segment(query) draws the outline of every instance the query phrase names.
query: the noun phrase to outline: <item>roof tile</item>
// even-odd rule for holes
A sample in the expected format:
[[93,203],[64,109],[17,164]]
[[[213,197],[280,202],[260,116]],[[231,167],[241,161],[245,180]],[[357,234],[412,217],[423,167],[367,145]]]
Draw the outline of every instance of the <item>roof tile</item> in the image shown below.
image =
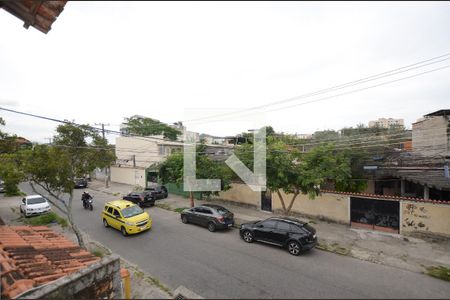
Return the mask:
[[57,279],[79,270],[99,260],[100,259],[66,238],[62,235],[45,226],[10,226],[0,225],[0,249],[1,283],[2,288],[1,297],[5,297],[12,298],[34,287]]

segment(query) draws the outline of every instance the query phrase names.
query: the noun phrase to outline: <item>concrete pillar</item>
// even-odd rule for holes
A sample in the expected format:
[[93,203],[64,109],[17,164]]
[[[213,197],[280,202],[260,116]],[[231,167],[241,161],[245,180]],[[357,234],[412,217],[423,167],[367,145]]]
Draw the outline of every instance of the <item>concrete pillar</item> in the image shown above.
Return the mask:
[[405,180],[401,180],[400,182],[401,186],[400,188],[401,190],[401,196],[405,196]]
[[424,186],[424,199],[429,199],[429,188],[428,186]]

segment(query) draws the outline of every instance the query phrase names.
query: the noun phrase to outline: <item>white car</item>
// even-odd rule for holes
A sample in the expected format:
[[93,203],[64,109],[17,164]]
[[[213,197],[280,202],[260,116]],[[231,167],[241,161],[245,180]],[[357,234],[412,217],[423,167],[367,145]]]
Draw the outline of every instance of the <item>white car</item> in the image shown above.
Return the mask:
[[22,203],[20,205],[20,212],[24,214],[25,217],[46,213],[51,211],[51,207],[46,199],[39,195],[30,195],[22,199]]
[[4,181],[0,179],[0,191],[1,193],[5,192],[4,187]]

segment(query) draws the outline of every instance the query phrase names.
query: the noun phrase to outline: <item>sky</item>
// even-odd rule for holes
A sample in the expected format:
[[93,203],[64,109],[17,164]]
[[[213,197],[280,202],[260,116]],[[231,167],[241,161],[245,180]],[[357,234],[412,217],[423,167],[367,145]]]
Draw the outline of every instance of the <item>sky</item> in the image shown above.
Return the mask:
[[[118,130],[123,118],[138,114],[169,123],[184,120],[188,130],[219,136],[233,135],[264,124],[272,126],[277,132],[294,133],[312,133],[317,130],[340,129],[383,117],[403,118],[407,127],[424,115],[440,109],[450,109],[450,67],[412,78],[311,103],[304,103],[428,71],[450,64],[449,60],[375,81],[317,96],[295,99],[283,105],[271,106],[245,114],[241,110],[303,95],[450,53],[450,2],[124,2],[69,2],[47,35],[33,28],[25,29],[21,20],[0,9],[0,107],[93,125],[97,123],[111,124],[106,129]],[[2,130],[23,136],[35,142],[47,142],[54,134],[57,123],[18,115],[0,110],[0,116],[7,122]],[[216,117],[198,122],[186,122],[212,115]],[[233,118],[223,119],[224,112]],[[116,136],[108,135],[113,144]]]

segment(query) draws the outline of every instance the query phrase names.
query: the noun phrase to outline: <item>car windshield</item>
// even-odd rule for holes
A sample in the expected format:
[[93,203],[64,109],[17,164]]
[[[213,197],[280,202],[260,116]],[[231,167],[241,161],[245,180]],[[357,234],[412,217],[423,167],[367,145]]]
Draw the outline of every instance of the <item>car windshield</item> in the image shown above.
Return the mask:
[[216,207],[217,212],[222,215],[225,215],[230,213],[231,212],[226,209],[222,207]]
[[124,218],[127,218],[135,216],[143,213],[144,211],[139,207],[135,205],[133,206],[122,209],[122,214]]
[[46,199],[39,197],[41,198],[35,198],[29,199],[27,200],[27,204],[34,204],[45,203],[46,201]]

